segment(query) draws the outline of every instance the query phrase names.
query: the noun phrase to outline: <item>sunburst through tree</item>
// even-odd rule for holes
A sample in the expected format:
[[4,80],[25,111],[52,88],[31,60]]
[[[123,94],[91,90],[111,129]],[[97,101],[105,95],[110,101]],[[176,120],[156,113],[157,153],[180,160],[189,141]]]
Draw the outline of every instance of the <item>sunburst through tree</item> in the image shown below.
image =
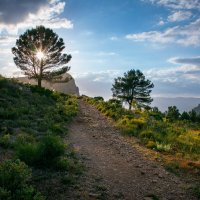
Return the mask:
[[16,42],[16,46],[12,48],[12,52],[14,55],[14,61],[17,66],[22,70],[23,70],[25,75],[29,78],[37,80],[39,88],[40,86],[41,88],[42,80],[47,80],[49,81],[69,71],[70,67],[65,66],[71,59],[71,55],[65,54],[61,54],[65,47],[63,39],[58,37],[58,36],[52,29],[46,28],[43,26],[37,26],[37,27],[27,31],[19,37]]

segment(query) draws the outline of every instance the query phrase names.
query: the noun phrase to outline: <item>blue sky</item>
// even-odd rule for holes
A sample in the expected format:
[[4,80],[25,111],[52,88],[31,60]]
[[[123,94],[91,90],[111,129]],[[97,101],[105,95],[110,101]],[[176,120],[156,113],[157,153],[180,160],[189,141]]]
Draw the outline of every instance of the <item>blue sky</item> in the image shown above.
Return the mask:
[[7,76],[13,76],[20,75],[19,71],[13,63],[13,56],[10,49],[15,45],[16,38],[27,29],[39,25],[44,25],[53,29],[58,35],[64,39],[66,46],[65,52],[72,54],[72,59],[69,64],[71,68],[70,72],[74,77],[81,93],[91,96],[103,96],[108,99],[111,95],[111,88],[114,78],[119,76],[131,69],[139,69],[154,83],[155,87],[152,92],[152,96],[170,97],[200,97],[200,0],[194,0],[115,0],[37,0],[33,1],[21,0],[4,0],[0,2],[0,74]]

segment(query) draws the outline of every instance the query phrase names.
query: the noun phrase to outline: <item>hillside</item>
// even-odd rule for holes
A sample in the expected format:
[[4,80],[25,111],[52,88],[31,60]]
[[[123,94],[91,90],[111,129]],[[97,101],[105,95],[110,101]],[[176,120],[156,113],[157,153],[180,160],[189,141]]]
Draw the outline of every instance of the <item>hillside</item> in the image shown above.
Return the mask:
[[[170,123],[165,124],[160,120],[160,116],[154,114],[156,121],[150,121],[153,132],[143,129],[149,115],[140,111],[131,112],[123,110],[118,104],[109,103],[86,97],[80,99],[64,94],[33,86],[20,83],[0,77],[0,184],[0,199],[23,200],[75,200],[86,199],[90,200],[105,199],[113,200],[118,199],[134,199],[138,200],[169,199],[177,200],[182,199],[196,200],[195,192],[199,197],[198,175],[187,180],[180,170],[182,166],[178,163],[176,153],[180,155],[182,160],[192,173],[199,173],[198,162],[199,154],[199,144],[186,144],[184,139],[192,139],[190,132],[179,132],[184,129],[176,129],[172,138],[171,132],[177,124]],[[181,146],[174,149],[173,144],[163,143],[162,138],[169,142],[175,141]],[[166,163],[164,153],[169,153],[169,159]],[[183,159],[188,156],[192,156],[188,162]],[[174,136],[181,136],[178,141]],[[174,173],[178,173],[180,177],[177,177]],[[126,113],[126,117],[121,116]],[[139,143],[140,135],[142,139]]]
[[71,120],[77,113],[77,103],[76,98],[63,94],[55,92],[34,86],[26,85],[0,77],[0,199],[22,200],[21,199],[27,200],[60,199],[68,193],[68,185],[74,181],[81,168],[72,149],[69,145],[66,139],[68,125]]

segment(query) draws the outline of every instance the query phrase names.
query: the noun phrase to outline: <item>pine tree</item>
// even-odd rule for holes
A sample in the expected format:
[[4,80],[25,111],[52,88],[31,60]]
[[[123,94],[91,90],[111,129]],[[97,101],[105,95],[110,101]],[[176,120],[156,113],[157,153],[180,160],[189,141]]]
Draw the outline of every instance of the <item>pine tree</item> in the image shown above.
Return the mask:
[[136,70],[132,69],[126,73],[125,72],[123,77],[119,77],[114,80],[114,84],[112,86],[113,97],[115,97],[122,100],[123,101],[128,103],[129,105],[129,109],[130,111],[132,107],[134,102],[136,102],[139,107],[146,107],[152,102],[152,98],[150,96],[151,90],[154,86],[149,79],[146,80],[144,75],[143,74],[140,70]]
[[71,59],[71,55],[62,54],[63,49],[65,48],[64,44],[63,39],[58,37],[58,36],[52,29],[46,28],[43,26],[37,26],[37,27],[27,31],[19,37],[19,38],[16,42],[16,47],[11,48],[14,55],[14,61],[17,66],[21,69],[28,78],[37,80],[39,88],[41,86],[42,80],[46,80],[50,81],[57,77],[57,78],[61,75],[69,71],[70,67],[64,65],[68,63]]

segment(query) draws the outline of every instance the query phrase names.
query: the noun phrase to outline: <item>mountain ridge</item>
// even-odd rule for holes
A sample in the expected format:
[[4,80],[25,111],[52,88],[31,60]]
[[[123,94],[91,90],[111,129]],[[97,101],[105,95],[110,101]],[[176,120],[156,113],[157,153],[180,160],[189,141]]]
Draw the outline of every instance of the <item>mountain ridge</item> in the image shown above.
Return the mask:
[[181,112],[186,111],[186,112],[190,111],[196,107],[200,104],[200,98],[194,97],[154,97],[151,106],[153,107],[157,107],[163,112],[167,110],[169,106],[176,106],[179,110]]

